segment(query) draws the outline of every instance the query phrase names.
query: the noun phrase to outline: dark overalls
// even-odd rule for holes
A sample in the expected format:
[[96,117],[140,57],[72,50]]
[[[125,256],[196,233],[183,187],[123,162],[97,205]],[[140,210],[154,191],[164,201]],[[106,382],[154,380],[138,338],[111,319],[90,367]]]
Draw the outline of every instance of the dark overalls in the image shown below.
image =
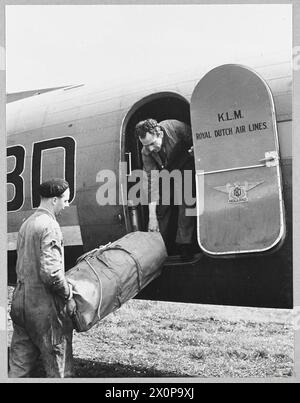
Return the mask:
[[9,378],[30,377],[38,358],[41,357],[45,368],[47,377],[71,377],[73,373],[72,341],[73,325],[64,308],[65,306],[64,299],[69,295],[69,286],[66,280],[64,272],[63,239],[59,225],[52,213],[45,209],[40,208],[23,223],[18,235],[17,250],[18,256],[16,269],[17,275],[17,282],[12,301],[11,316],[14,328],[10,350],[10,365]]

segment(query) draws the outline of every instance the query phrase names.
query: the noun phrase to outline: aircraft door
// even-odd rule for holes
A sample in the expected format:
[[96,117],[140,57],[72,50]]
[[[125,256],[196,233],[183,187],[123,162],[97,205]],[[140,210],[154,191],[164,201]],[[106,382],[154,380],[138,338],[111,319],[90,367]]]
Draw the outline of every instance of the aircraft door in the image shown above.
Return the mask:
[[284,208],[283,204],[281,174],[279,160],[279,149],[274,104],[271,92],[264,80],[253,71],[240,65],[223,65],[212,70],[201,79],[193,93],[191,103],[191,119],[193,136],[197,186],[198,220],[198,241],[200,246],[206,253],[216,256],[220,255],[250,253],[267,251],[278,245],[285,235]]

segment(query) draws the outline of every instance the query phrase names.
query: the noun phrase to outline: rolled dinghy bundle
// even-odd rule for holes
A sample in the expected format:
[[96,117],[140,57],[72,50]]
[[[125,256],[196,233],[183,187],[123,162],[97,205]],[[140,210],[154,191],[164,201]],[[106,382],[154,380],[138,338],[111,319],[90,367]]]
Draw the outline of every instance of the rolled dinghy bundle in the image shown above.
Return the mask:
[[87,253],[79,258],[76,265],[66,273],[67,281],[73,286],[73,294],[77,307],[77,311],[73,318],[74,327],[79,332],[87,331],[99,321],[112,312],[121,307],[125,302],[134,297],[145,287],[152,281],[160,275],[163,263],[167,256],[165,245],[160,233],[150,232],[138,232],[128,234],[117,241],[106,246],[95,249]]

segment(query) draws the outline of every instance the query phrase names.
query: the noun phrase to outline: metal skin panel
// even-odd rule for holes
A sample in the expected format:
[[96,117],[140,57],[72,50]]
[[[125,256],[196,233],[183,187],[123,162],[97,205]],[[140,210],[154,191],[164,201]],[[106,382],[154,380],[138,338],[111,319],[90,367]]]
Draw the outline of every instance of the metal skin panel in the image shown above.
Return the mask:
[[198,83],[192,96],[191,111],[195,161],[199,181],[203,174],[204,186],[204,195],[200,194],[202,187],[198,186],[197,202],[203,198],[203,208],[198,217],[198,241],[203,251],[214,256],[222,255],[261,252],[271,249],[281,241],[285,233],[280,165],[278,160],[279,149],[274,106],[271,92],[266,84],[255,72],[238,65],[225,65],[212,70]]
[[[97,202],[97,192],[103,182],[97,182],[98,171],[110,169],[117,173],[119,168],[118,147],[119,121],[110,119],[110,128],[106,128],[102,118],[97,117],[90,124],[90,120],[80,121],[85,130],[78,128],[72,121],[66,124],[56,125],[29,132],[24,133],[20,142],[25,149],[25,161],[23,174],[24,182],[24,202],[20,211],[12,211],[8,213],[8,233],[11,234],[18,230],[24,217],[19,215],[27,211],[32,211],[32,202],[31,191],[32,187],[33,145],[39,142],[59,138],[61,134],[67,137],[72,137],[76,144],[74,169],[75,181],[75,197],[70,208],[64,211],[59,221],[61,226],[75,226],[79,224],[82,238],[79,247],[83,244],[86,251],[125,234],[126,230],[124,220],[120,221],[119,216],[122,212],[122,206],[100,206]],[[41,161],[41,176],[44,180],[49,177],[64,175],[64,152],[60,147],[43,151]],[[68,233],[65,241],[65,245],[73,245],[73,233]],[[12,198],[14,188],[11,184],[8,188],[8,201]],[[13,169],[15,159],[11,156],[9,171]],[[76,207],[77,214],[71,215],[72,207]],[[66,224],[65,216],[71,217]],[[86,137],[85,129],[88,133]]]
[[[276,168],[257,168],[249,170],[242,170],[210,175],[205,176],[204,197],[204,205],[205,213],[201,216],[199,221],[201,246],[207,251],[211,251],[222,254],[230,252],[253,252],[267,250],[274,246],[283,236],[283,227],[282,212],[280,208],[278,186],[276,178]],[[228,192],[219,184],[236,183],[244,184],[249,182],[257,184],[257,186],[245,192],[244,201],[238,202],[234,201],[230,202],[230,192],[234,192],[235,188],[239,192],[239,187],[231,187]],[[242,200],[243,196],[242,194],[239,200]]]

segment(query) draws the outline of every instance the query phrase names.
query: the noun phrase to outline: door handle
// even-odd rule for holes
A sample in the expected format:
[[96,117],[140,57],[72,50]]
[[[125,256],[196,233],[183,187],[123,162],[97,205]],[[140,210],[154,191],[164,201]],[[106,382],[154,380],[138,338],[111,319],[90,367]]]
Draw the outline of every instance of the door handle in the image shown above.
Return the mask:
[[126,176],[128,177],[132,175],[132,163],[131,152],[126,152],[125,154],[127,158],[126,157],[127,167],[127,172]]
[[274,167],[279,165],[279,156],[277,151],[271,151],[265,153],[265,158],[264,158],[260,160],[259,161],[264,163],[266,167]]
[[257,168],[262,167],[275,167],[279,165],[279,156],[277,151],[271,151],[265,153],[265,158],[259,160],[260,164],[256,165],[247,166],[232,168],[225,169],[213,171],[197,171],[196,175],[204,175],[234,171],[240,170]]
[[115,215],[115,217],[117,221],[120,225],[123,225],[125,220],[124,221],[124,217],[123,214],[119,213]]

